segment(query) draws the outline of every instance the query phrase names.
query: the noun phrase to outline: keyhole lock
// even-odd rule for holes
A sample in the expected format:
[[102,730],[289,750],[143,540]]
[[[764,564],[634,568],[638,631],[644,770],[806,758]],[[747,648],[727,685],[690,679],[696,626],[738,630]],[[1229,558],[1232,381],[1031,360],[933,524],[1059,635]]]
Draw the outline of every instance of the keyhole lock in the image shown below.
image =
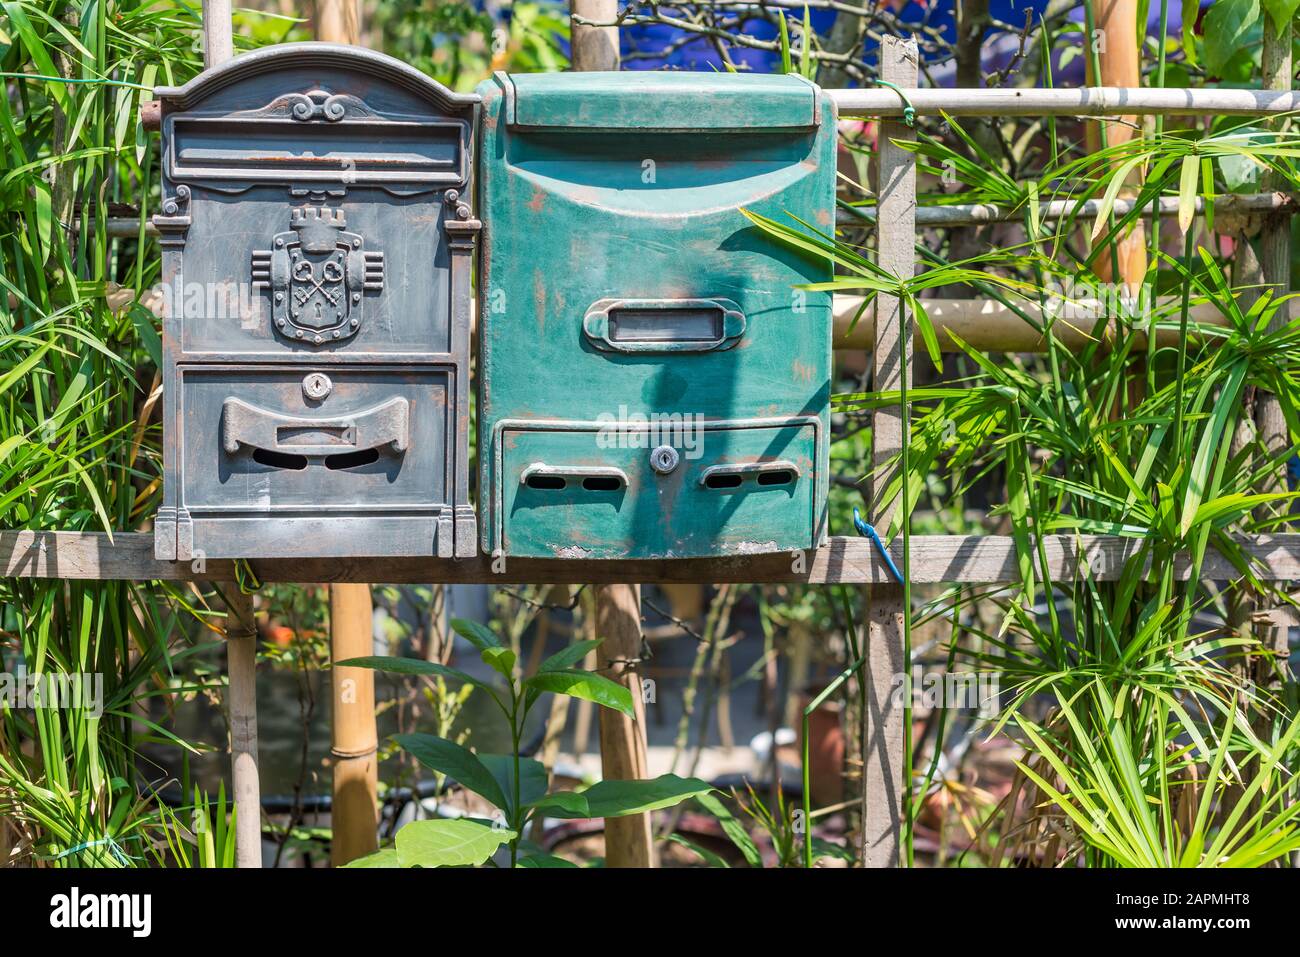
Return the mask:
[[679,452],[674,448],[666,445],[657,447],[650,452],[650,462],[653,470],[662,475],[667,475],[674,471],[679,463]]
[[332,392],[333,384],[329,377],[323,373],[310,373],[303,379],[302,386],[303,392],[307,399],[318,401],[325,399]]

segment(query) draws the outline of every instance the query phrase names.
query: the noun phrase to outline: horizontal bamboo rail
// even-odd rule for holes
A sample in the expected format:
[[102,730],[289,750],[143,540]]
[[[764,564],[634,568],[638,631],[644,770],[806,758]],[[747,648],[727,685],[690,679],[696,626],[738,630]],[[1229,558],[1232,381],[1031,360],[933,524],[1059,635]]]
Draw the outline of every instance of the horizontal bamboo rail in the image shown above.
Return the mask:
[[[1046,341],[1036,330],[1011,308],[992,299],[923,299],[926,313],[934,328],[942,352],[960,352],[959,346],[947,334],[950,330],[973,348],[994,352],[1036,353],[1046,351]],[[870,307],[863,309],[863,297],[837,293],[834,299],[833,349],[837,351],[858,351],[875,346],[875,309]],[[1070,349],[1081,349],[1092,341],[1091,330],[1106,312],[1100,299],[1079,299],[1059,302],[1053,330],[1057,342]],[[1197,303],[1190,308],[1189,318],[1192,323],[1225,328],[1228,320],[1213,303]],[[1158,328],[1156,336],[1158,346],[1174,346],[1178,342],[1177,328]],[[1036,323],[1043,323],[1042,309],[1035,303],[1018,302],[1017,307]],[[1146,345],[1146,332],[1136,331],[1134,348],[1143,349]],[[1176,300],[1161,298],[1156,307],[1168,309]],[[922,343],[919,327],[914,332],[914,343]]]
[[[1083,88],[969,89],[939,88],[909,89],[905,96],[918,115],[985,116],[1061,116],[1114,117],[1124,115],[1277,115],[1300,110],[1300,96],[1297,92],[1238,89],[1199,89],[1090,87]],[[835,103],[841,116],[882,117],[903,116],[905,106],[903,96],[893,90],[875,87],[862,89],[834,89],[825,91]]]
[[[1007,221],[1023,222],[1026,217],[1025,209],[988,204],[953,204],[938,206],[918,206],[915,215],[917,228],[935,228],[980,225]],[[1216,216],[1248,215],[1295,210],[1295,199],[1284,192],[1257,193],[1216,197],[1212,207]],[[1089,199],[1080,204],[1077,200],[1054,200],[1039,204],[1039,218],[1043,223],[1073,217],[1083,220],[1096,219],[1103,205],[1100,199]],[[837,224],[841,226],[875,226],[875,210],[869,207],[840,208],[837,212]],[[1179,197],[1167,196],[1159,199],[1159,214],[1164,217],[1173,217],[1179,214]],[[1115,217],[1123,217],[1132,211],[1137,203],[1131,199],[1117,199],[1112,206]],[[1197,197],[1194,212],[1203,215],[1205,210],[1204,197]],[[1149,215],[1150,205],[1141,204]]]
[[[703,559],[631,560],[508,559],[504,573],[494,574],[489,555],[471,559],[405,558],[270,559],[249,562],[262,582],[301,583],[378,582],[392,583],[593,584],[664,582],[855,584],[886,584],[892,582],[886,565],[868,538],[832,537],[822,547],[800,554],[802,571],[793,552]],[[0,577],[81,580],[233,581],[233,562],[213,559],[199,572],[191,563],[155,560],[152,533],[116,533],[68,532],[0,531]],[[910,539],[910,563],[913,583],[993,584],[1017,580],[1016,549],[1012,537],[993,535],[913,535]],[[1043,542],[1051,578],[1062,582],[1082,575],[1081,556],[1097,581],[1115,580],[1143,542],[1131,537],[1090,535],[1052,535]],[[1263,581],[1300,580],[1300,533],[1233,537],[1258,565],[1256,573]],[[1241,573],[1218,553],[1209,550],[1199,575],[1201,581],[1233,581]],[[1190,574],[1184,555],[1175,560],[1175,575],[1184,581]],[[888,547],[894,563],[902,563],[901,538]]]

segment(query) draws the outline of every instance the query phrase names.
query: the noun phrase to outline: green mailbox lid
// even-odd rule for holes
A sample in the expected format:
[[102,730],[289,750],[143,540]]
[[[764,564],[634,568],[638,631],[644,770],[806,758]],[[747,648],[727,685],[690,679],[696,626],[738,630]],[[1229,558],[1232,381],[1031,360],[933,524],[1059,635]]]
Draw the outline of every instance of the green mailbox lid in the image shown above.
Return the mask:
[[803,129],[817,127],[817,86],[796,75],[629,71],[619,72],[548,73],[499,75],[509,98],[508,124],[515,127],[620,130],[720,130]]

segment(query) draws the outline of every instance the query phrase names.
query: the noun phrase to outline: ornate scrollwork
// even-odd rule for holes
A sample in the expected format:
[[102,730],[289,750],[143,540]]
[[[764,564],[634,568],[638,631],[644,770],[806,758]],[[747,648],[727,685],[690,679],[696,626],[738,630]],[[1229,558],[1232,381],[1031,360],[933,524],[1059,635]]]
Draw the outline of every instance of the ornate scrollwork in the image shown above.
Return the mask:
[[472,212],[468,204],[461,201],[459,191],[455,189],[448,189],[444,195],[444,201],[452,210],[456,218],[460,220],[470,220]]
[[162,211],[165,216],[174,217],[182,215],[189,204],[191,193],[189,186],[181,184],[176,187],[174,195],[165,197],[162,204]]
[[290,103],[290,114],[294,119],[305,122],[321,119],[331,122],[337,122],[343,119],[346,114],[346,97],[337,94],[332,95],[322,90],[315,90],[305,94],[290,94],[287,98]]

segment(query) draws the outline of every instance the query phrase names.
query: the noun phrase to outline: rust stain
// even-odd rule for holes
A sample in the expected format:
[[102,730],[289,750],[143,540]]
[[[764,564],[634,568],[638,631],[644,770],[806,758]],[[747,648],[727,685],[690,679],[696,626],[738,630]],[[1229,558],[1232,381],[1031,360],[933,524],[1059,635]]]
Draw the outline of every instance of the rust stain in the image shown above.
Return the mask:
[[541,212],[545,204],[546,196],[546,192],[539,187],[534,187],[532,198],[528,201],[526,205],[529,210],[535,213]]
[[812,382],[816,371],[813,367],[804,363],[800,359],[796,358],[793,362],[792,367],[793,378],[797,381],[807,383]]
[[818,210],[815,217],[817,224],[823,226],[829,226],[834,221],[829,210],[823,208]]
[[533,297],[539,337],[545,332],[546,306],[546,288],[545,277],[541,268],[534,270]]

